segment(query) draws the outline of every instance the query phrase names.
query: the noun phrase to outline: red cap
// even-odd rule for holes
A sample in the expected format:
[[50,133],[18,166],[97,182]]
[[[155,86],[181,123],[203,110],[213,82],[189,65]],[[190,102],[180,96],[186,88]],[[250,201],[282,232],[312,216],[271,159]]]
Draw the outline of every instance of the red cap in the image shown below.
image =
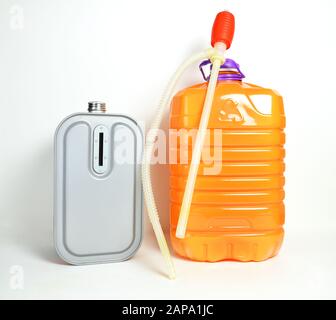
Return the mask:
[[226,44],[227,49],[229,49],[231,45],[233,39],[235,27],[235,19],[233,14],[227,11],[223,11],[223,12],[218,13],[215,19],[212,30],[211,45],[213,46],[218,42],[222,42]]

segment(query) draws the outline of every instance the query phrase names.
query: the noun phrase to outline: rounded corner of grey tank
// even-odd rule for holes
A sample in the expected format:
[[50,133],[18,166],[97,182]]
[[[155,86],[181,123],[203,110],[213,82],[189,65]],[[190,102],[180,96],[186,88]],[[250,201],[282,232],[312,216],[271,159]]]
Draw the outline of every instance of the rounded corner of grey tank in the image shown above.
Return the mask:
[[135,119],[130,117],[131,116],[124,115],[120,115],[120,117],[128,120],[138,129],[142,139],[144,138],[143,130],[141,126],[139,124]]
[[53,235],[54,233],[53,239],[54,247],[56,252],[60,259],[69,264],[70,265],[80,265],[82,264],[78,261],[78,257],[70,251],[61,239],[61,237],[57,235],[57,221],[54,220]]
[[59,134],[60,130],[68,121],[77,116],[79,116],[82,114],[80,113],[74,113],[62,119],[60,123],[58,125],[55,130],[54,136],[54,140],[55,142]]
[[57,241],[55,241],[54,246],[57,254],[62,260],[70,265],[78,265],[78,263],[71,259],[73,258],[69,257],[72,256],[71,253],[67,252],[67,251],[64,246],[62,246],[60,247]]
[[64,124],[65,123],[70,119],[80,114],[78,113],[75,113],[71,114],[62,119],[58,125],[55,131],[56,134],[58,131]]
[[126,255],[125,253],[125,257],[120,261],[125,261],[129,260],[137,253],[141,246],[143,239],[143,235],[141,234],[139,239],[137,240],[135,245],[130,247],[130,249],[125,251],[128,254]]

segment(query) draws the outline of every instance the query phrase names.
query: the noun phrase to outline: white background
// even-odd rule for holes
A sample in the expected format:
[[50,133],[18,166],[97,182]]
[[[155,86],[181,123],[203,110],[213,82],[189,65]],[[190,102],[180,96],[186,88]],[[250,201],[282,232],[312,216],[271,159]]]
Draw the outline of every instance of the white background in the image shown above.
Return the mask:
[[[336,4],[335,0],[303,1],[254,1],[143,0],[139,1],[83,0],[39,0],[19,1],[1,0],[0,5],[0,147],[0,298],[158,298],[177,299],[198,298],[202,299],[267,298],[336,298],[336,153],[335,134],[336,114],[334,74],[336,70]],[[238,61],[249,82],[276,89],[284,96],[287,117],[286,226],[286,240],[279,256],[264,263],[197,263],[175,258],[178,277],[175,282],[165,279],[165,268],[150,227],[147,225],[143,246],[132,260],[123,263],[96,266],[74,267],[63,264],[54,251],[52,241],[52,147],[54,130],[60,121],[71,113],[85,110],[87,101],[96,99],[106,101],[110,112],[127,114],[148,124],[153,116],[154,108],[170,76],[181,61],[191,54],[208,46],[212,23],[217,11],[230,9],[236,16],[236,34],[229,56]],[[156,185],[163,224],[167,230],[168,220],[168,185],[166,168],[156,168],[156,178],[161,180],[160,186]],[[15,291],[12,285],[14,266],[20,266],[24,273],[24,289]],[[181,87],[202,81],[196,66],[183,79]]]

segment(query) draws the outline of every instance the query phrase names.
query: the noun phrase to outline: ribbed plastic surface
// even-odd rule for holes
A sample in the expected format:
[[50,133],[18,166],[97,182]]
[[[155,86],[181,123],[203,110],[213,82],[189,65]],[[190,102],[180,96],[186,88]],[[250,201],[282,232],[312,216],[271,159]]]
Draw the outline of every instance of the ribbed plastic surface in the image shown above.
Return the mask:
[[[283,241],[284,207],[284,152],[285,135],[283,130],[285,126],[285,119],[282,98],[275,91],[239,82],[223,82],[218,85],[209,124],[210,134],[203,148],[203,160],[200,166],[191,208],[185,239],[176,239],[175,233],[192,151],[192,137],[187,137],[186,132],[181,134],[184,140],[178,139],[176,147],[171,143],[170,151],[171,159],[176,157],[178,164],[170,164],[171,233],[172,246],[179,255],[195,260],[202,261],[236,260],[243,261],[259,261],[267,259],[277,254]],[[175,96],[172,103],[170,122],[170,129],[197,129],[206,91],[206,84],[201,84],[184,90]],[[203,169],[217,167],[215,176],[206,174]],[[218,137],[214,137],[215,129],[223,129],[220,133],[221,147]],[[189,147],[181,142],[189,140]],[[211,161],[215,155],[221,160]],[[268,110],[268,114],[260,112]]]

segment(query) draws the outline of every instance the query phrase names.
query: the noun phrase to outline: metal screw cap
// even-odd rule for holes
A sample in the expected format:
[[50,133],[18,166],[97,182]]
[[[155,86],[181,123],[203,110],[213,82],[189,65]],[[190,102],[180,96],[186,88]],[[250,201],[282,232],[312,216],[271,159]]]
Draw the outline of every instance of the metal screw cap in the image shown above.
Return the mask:
[[92,101],[88,103],[88,112],[92,113],[96,112],[97,113],[105,113],[106,111],[106,104],[103,102],[96,101]]

